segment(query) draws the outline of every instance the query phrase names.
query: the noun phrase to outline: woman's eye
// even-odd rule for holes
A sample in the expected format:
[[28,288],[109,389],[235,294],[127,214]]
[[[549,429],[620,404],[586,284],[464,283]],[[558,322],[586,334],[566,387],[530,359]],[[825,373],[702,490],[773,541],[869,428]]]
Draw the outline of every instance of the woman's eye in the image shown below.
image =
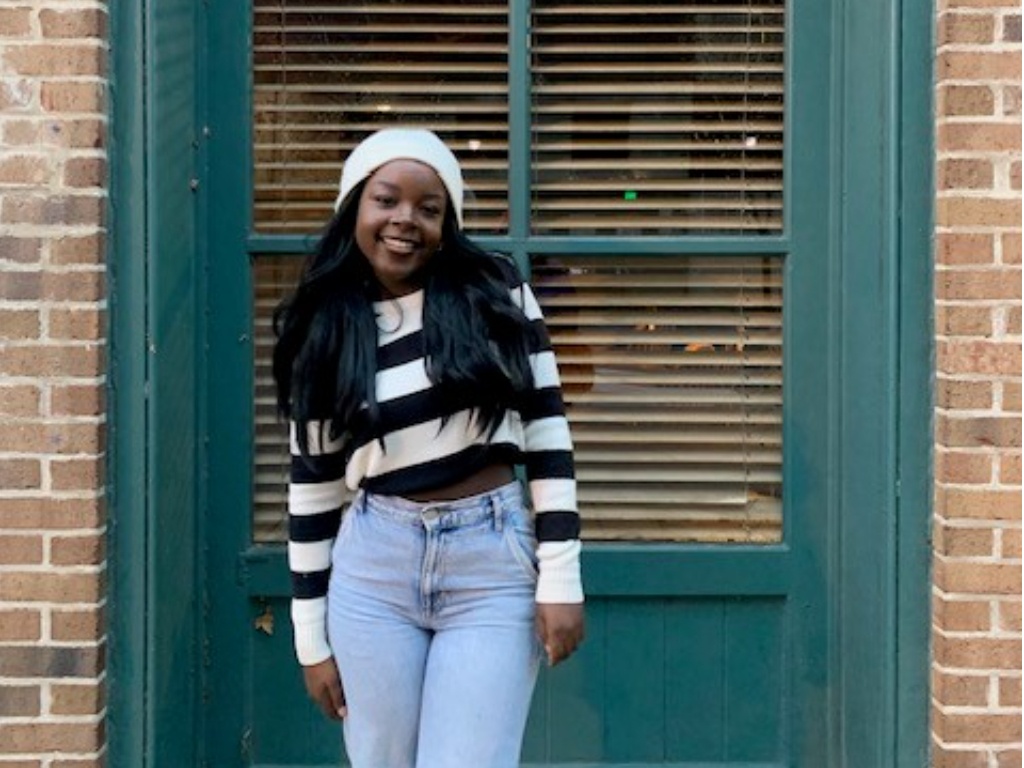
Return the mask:
[[375,202],[383,206],[387,206],[392,205],[394,201],[392,197],[388,196],[379,195],[374,198]]

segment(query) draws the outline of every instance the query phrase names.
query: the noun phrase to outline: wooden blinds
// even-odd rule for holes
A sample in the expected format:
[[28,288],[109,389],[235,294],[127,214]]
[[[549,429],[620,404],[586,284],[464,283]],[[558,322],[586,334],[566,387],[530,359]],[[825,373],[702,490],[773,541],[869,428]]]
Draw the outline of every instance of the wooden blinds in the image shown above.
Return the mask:
[[564,391],[575,443],[580,496],[586,538],[764,542],[781,539],[782,300],[782,271],[778,260],[758,258],[662,258],[565,256],[535,260],[532,280],[545,313],[561,367]]
[[[782,210],[784,0],[706,0],[700,3],[537,0],[531,4],[529,78],[525,84],[531,102],[531,229],[538,234],[593,234],[766,233],[780,230]],[[253,76],[254,132],[254,227],[265,233],[317,232],[330,213],[343,158],[362,137],[382,125],[419,124],[435,129],[461,157],[467,181],[467,229],[497,235],[507,230],[510,3],[502,2],[417,3],[410,0],[330,3],[319,0],[254,0]]]
[[[763,542],[781,539],[782,275],[779,260],[762,258],[606,257],[564,256],[535,259],[532,282],[544,309],[558,356],[577,455],[579,487],[586,539],[732,541]],[[291,257],[260,257],[254,261],[255,401],[255,437],[254,539],[258,542],[282,541],[286,534],[287,431],[276,415],[270,365],[273,341],[271,317],[275,305],[295,283],[302,260]]]
[[508,148],[508,3],[484,0],[450,3],[399,1],[361,2],[326,2],[322,0],[254,0],[253,80],[254,126],[254,228],[265,233],[304,233],[319,231],[331,212],[343,159],[358,141],[377,128],[396,124],[422,125],[438,132],[460,157],[467,183],[466,228],[475,232],[503,233],[506,227]]
[[532,230],[539,234],[591,234],[768,233],[781,228],[782,199],[784,0],[714,0],[702,2],[635,2],[540,0],[532,5]]

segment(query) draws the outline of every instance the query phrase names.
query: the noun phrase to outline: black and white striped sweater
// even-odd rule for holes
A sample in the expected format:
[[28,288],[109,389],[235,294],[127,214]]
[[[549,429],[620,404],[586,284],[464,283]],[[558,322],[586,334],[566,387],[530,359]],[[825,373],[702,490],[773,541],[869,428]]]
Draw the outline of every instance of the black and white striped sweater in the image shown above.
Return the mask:
[[543,603],[577,603],[583,600],[579,568],[579,524],[571,437],[565,413],[555,358],[539,306],[527,283],[511,288],[513,299],[533,325],[530,359],[535,387],[515,410],[508,411],[494,433],[479,430],[471,410],[447,412],[427,373],[422,336],[423,290],[375,305],[379,327],[376,390],[384,432],[382,438],[352,430],[332,439],[325,423],[308,423],[309,456],[300,455],[294,422],[291,426],[292,467],[289,488],[289,559],[293,589],[292,613],[297,657],[302,665],[314,664],[331,656],[326,635],[326,598],[333,541],[340,524],[345,488],[398,496],[450,484],[493,462],[523,463],[535,517],[540,571],[536,600]]

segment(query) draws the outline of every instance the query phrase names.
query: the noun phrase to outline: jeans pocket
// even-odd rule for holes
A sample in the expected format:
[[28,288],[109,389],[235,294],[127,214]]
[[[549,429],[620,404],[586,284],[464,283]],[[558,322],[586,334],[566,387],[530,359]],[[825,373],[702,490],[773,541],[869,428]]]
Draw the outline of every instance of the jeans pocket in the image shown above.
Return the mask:
[[524,572],[531,580],[536,581],[538,574],[538,563],[536,553],[536,539],[532,527],[528,528],[520,524],[509,524],[504,527],[504,539],[507,547]]

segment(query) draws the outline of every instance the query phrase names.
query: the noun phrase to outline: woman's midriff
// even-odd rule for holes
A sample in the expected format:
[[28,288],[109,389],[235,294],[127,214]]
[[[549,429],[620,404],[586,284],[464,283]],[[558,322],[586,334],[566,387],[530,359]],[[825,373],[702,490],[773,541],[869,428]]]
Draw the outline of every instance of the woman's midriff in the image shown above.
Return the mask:
[[514,473],[511,466],[503,464],[493,464],[485,467],[473,474],[454,483],[417,494],[409,494],[405,497],[418,502],[451,501],[484,493],[507,484],[514,479]]

